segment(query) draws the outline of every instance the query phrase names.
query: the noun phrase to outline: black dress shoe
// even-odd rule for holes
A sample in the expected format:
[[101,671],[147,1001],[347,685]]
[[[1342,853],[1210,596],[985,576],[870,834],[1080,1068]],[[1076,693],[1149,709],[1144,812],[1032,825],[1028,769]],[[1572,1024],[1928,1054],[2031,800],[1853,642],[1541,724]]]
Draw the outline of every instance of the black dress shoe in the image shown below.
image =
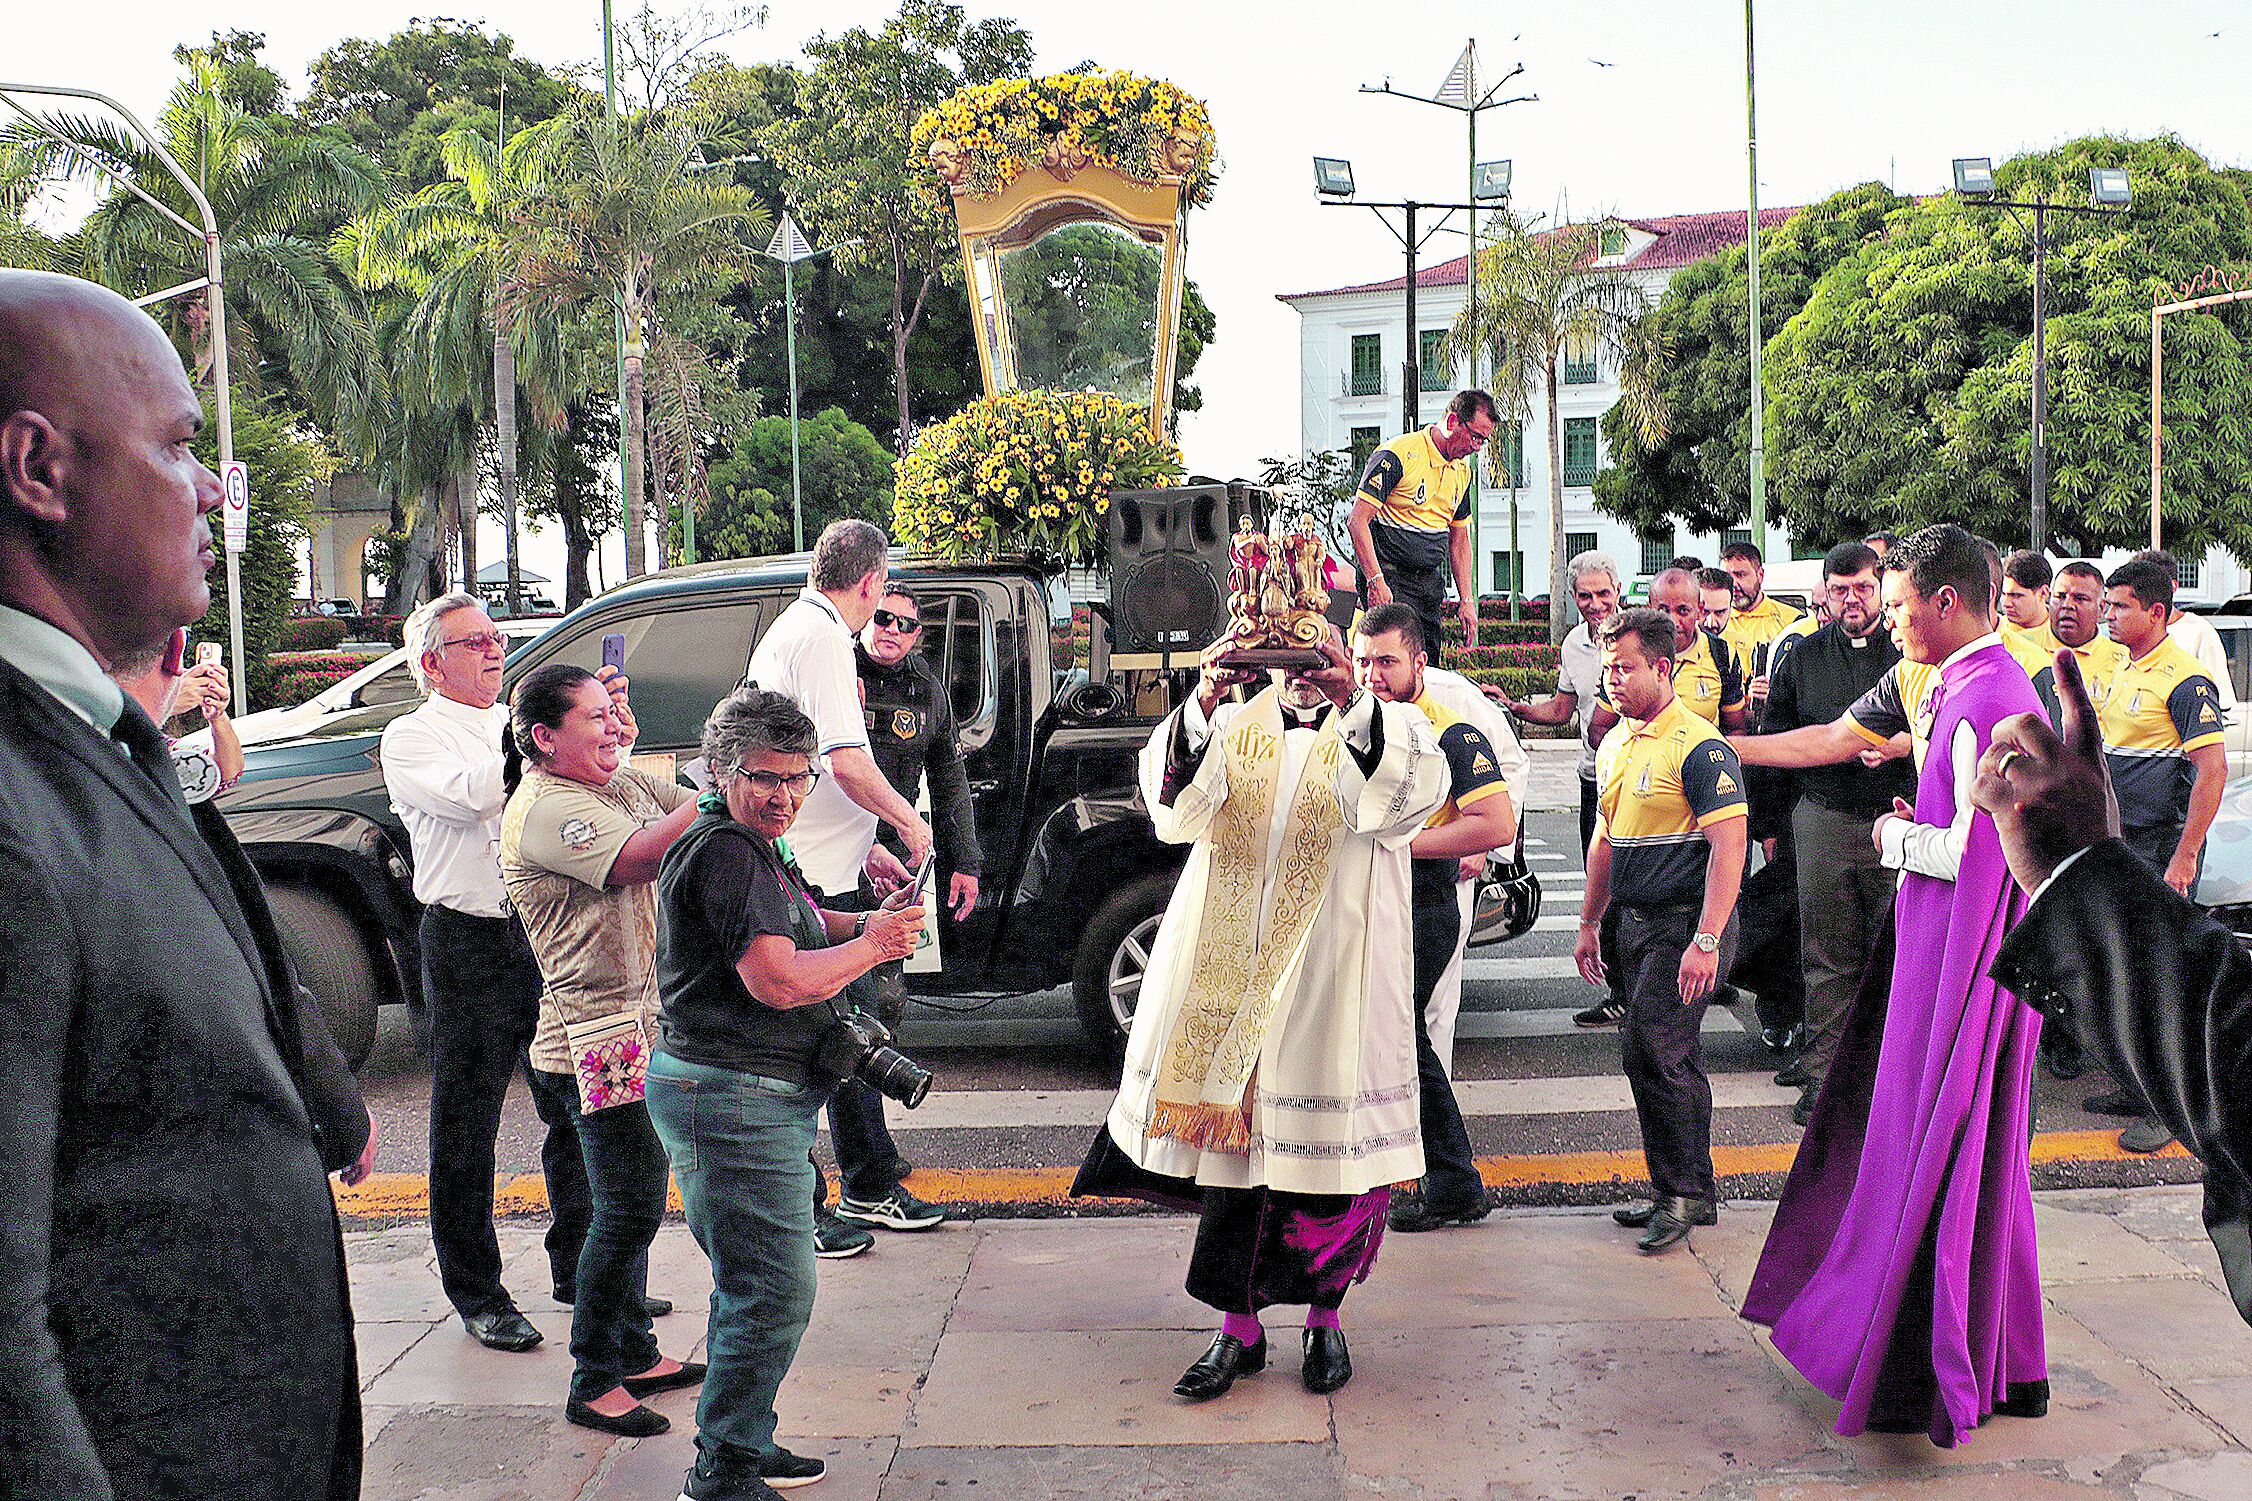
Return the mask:
[[1779,1087],[1794,1088],[1803,1088],[1814,1082],[1812,1075],[1806,1069],[1803,1060],[1795,1060],[1773,1075],[1773,1083]]
[[1310,1393],[1323,1394],[1335,1392],[1351,1379],[1352,1367],[1346,1339],[1341,1329],[1308,1327],[1303,1334],[1302,1384]]
[[1803,1089],[1799,1098],[1791,1109],[1791,1118],[1794,1124],[1804,1128],[1809,1124],[1814,1111],[1819,1089],[1814,1083],[1809,1083]]
[[667,1432],[671,1425],[667,1417],[648,1408],[638,1406],[623,1415],[614,1417],[603,1414],[585,1402],[574,1398],[566,1400],[566,1420],[576,1425],[620,1436],[634,1438],[650,1437]]
[[[642,1301],[645,1315],[652,1319],[668,1315],[674,1311],[675,1305],[670,1299],[654,1296],[645,1296]],[[575,1286],[558,1285],[551,1291],[555,1301],[566,1306],[574,1306],[576,1297]]]
[[1264,1335],[1253,1345],[1247,1347],[1235,1337],[1222,1333],[1217,1335],[1205,1354],[1189,1367],[1175,1387],[1174,1394],[1192,1401],[1211,1400],[1227,1393],[1238,1377],[1257,1373],[1265,1368],[1268,1346]]
[[[1630,1228],[1644,1228],[1652,1222],[1656,1208],[1655,1203],[1645,1203],[1622,1206],[1614,1210],[1613,1217],[1618,1224]],[[1717,1225],[1717,1206],[1711,1202],[1699,1200],[1682,1200],[1694,1207],[1693,1225]]]
[[514,1307],[503,1306],[463,1316],[464,1327],[477,1341],[488,1348],[511,1353],[529,1351],[543,1342],[545,1335]]
[[667,1391],[698,1385],[705,1379],[708,1368],[703,1362],[683,1362],[677,1371],[652,1376],[626,1377],[620,1382],[627,1392],[637,1398],[644,1398]]
[[1406,1196],[1393,1202],[1387,1213],[1387,1229],[1401,1233],[1421,1233],[1453,1226],[1473,1224],[1487,1217],[1491,1211],[1491,1201],[1483,1196],[1474,1204],[1457,1208],[1434,1206],[1420,1196]]
[[1645,1254],[1661,1254],[1687,1240],[1694,1224],[1701,1222],[1709,1224],[1717,1222],[1716,1209],[1709,1202],[1680,1196],[1663,1196],[1656,1201],[1646,1232],[1637,1242],[1638,1249]]

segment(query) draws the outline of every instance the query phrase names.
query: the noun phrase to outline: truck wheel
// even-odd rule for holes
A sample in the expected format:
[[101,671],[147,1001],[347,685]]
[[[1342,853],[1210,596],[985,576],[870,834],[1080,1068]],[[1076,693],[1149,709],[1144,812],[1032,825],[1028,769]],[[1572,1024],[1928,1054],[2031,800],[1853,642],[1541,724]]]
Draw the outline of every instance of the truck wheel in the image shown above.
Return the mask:
[[1122,1059],[1157,930],[1176,881],[1175,872],[1161,872],[1142,877],[1117,892],[1099,908],[1084,934],[1074,969],[1074,996],[1080,1024],[1092,1048],[1111,1061]]
[[314,888],[295,884],[273,884],[267,888],[267,898],[285,950],[301,984],[313,993],[335,1042],[347,1063],[357,1071],[373,1047],[378,1007],[376,972],[359,928],[339,906]]

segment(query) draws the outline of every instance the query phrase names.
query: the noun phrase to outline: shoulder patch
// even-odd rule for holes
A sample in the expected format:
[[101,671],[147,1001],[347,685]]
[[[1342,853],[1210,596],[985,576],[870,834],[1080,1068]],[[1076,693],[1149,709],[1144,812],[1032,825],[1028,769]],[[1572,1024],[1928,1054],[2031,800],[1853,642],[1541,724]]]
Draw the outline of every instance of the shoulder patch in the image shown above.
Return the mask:
[[1715,793],[1730,794],[1738,791],[1738,783],[1724,770],[1717,775],[1714,785]]
[[596,831],[592,823],[581,817],[571,817],[563,821],[558,830],[559,841],[567,848],[579,853],[584,853],[592,849],[596,841]]

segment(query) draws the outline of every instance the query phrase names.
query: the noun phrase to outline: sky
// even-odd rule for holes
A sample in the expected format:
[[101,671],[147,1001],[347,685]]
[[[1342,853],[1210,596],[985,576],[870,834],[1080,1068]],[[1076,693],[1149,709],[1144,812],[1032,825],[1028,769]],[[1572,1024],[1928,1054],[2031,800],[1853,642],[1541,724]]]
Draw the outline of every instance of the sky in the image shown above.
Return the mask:
[[[1196,371],[1206,407],[1184,418],[1182,437],[1191,472],[1239,475],[1298,447],[1297,317],[1274,296],[1400,274],[1400,248],[1371,212],[1319,207],[1311,187],[1313,155],[1349,157],[1363,198],[1455,199],[1463,190],[1468,147],[1460,113],[1358,90],[1383,83],[1428,96],[1472,38],[1487,80],[1524,64],[1510,91],[1539,98],[1480,116],[1480,158],[1511,158],[1519,211],[1576,219],[1742,209],[1747,203],[1744,5],[1738,0],[1556,0],[1541,5],[1402,0],[1381,6],[1300,0],[1289,5],[1148,0],[1117,8],[1074,0],[970,1],[972,16],[1008,15],[1031,31],[1041,72],[1089,61],[1171,79],[1208,103],[1224,168],[1212,206],[1191,215],[1186,266],[1217,315],[1218,332]],[[2174,134],[2218,164],[2252,165],[2252,0],[1759,0],[1756,16],[1760,202],[1798,205],[1872,178],[1913,193],[1944,190],[1954,156],[2006,157],[2090,133]],[[337,9],[290,0],[91,0],[55,5],[10,5],[0,82],[68,83],[98,89],[153,117],[177,75],[170,47],[224,28],[264,32],[267,60],[301,94],[308,62],[346,35],[385,37],[433,6],[368,0]],[[600,60],[599,0],[457,2],[447,13],[514,36],[520,52],[554,66]],[[797,60],[808,37],[881,20],[896,8],[885,0],[772,0],[764,24],[721,44],[738,61]],[[547,536],[526,545],[533,567],[560,576],[560,542]],[[1460,254],[1460,238],[1439,237],[1425,256]],[[497,528],[479,555],[498,557]]]

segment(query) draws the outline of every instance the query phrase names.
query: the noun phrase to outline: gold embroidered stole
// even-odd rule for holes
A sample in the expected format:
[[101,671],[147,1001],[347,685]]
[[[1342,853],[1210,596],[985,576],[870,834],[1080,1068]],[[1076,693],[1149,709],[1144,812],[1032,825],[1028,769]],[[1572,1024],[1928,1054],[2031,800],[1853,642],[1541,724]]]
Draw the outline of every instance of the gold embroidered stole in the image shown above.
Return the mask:
[[1283,982],[1305,945],[1331,874],[1332,853],[1342,822],[1335,783],[1343,743],[1332,719],[1306,757],[1285,828],[1270,919],[1262,941],[1259,926],[1267,853],[1282,769],[1284,728],[1276,690],[1256,697],[1214,752],[1227,756],[1227,791],[1208,833],[1211,851],[1204,907],[1180,1019],[1159,1071],[1149,1133],[1219,1152],[1247,1154],[1250,1144],[1250,1085]]

